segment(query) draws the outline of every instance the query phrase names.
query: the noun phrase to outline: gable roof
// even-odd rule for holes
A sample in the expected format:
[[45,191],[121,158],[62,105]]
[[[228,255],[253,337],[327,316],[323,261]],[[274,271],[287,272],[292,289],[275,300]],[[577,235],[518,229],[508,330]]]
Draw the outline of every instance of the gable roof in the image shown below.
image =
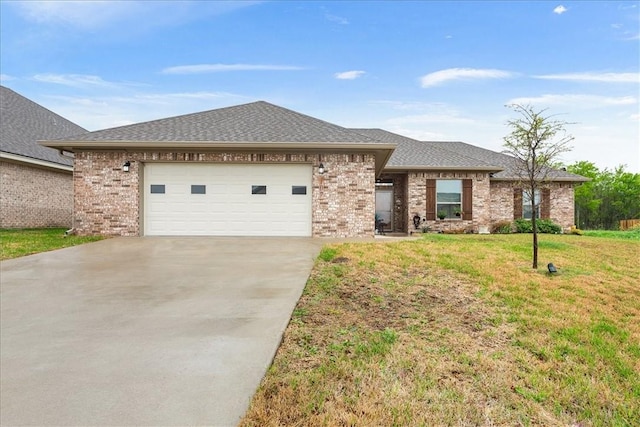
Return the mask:
[[353,129],[355,131],[380,140],[398,143],[398,145],[384,169],[389,170],[470,170],[496,172],[503,169],[499,166],[492,162],[476,158],[462,153],[444,149],[439,143],[435,143],[420,141],[380,129]]
[[4,86],[0,86],[0,151],[5,155],[2,157],[17,159],[24,158],[53,163],[58,165],[73,166],[73,159],[59,154],[56,150],[39,145],[36,141],[44,139],[54,139],[88,132],[81,127]]

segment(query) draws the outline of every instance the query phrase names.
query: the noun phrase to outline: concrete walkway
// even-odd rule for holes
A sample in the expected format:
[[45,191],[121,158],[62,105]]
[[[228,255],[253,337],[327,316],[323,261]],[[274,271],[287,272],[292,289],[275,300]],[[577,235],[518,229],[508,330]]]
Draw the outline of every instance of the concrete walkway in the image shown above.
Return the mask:
[[204,425],[235,426],[244,413],[280,342],[281,337],[323,242],[308,238],[119,238],[1,262],[0,321],[0,424],[4,426],[24,425],[57,426]]

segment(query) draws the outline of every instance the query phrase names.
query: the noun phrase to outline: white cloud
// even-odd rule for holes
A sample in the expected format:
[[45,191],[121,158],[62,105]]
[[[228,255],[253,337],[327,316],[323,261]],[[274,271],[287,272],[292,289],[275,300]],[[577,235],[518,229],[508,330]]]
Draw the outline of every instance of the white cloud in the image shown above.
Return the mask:
[[604,107],[609,106],[624,106],[637,104],[638,100],[634,96],[614,97],[609,97],[593,95],[579,94],[546,94],[538,97],[522,97],[509,100],[506,104],[533,105],[560,105],[583,109]]
[[130,83],[118,83],[106,81],[100,77],[93,75],[71,74],[37,74],[32,77],[33,80],[44,83],[50,83],[79,88],[99,87],[102,88],[115,88],[123,86],[130,86],[134,84]]
[[349,21],[345,18],[338,16],[329,14],[325,14],[325,18],[330,21],[333,22],[337,23],[341,25],[348,25],[349,23]]
[[416,101],[405,101],[383,100],[377,100],[370,103],[376,105],[386,106],[390,107],[395,110],[406,111],[443,111],[450,108],[446,104],[442,103],[431,103]]
[[452,80],[466,80],[489,79],[495,79],[508,78],[513,76],[513,73],[506,71],[495,69],[482,69],[460,68],[451,68],[433,72],[420,78],[422,88],[426,88],[439,85]]
[[365,71],[357,70],[353,70],[351,71],[347,71],[333,74],[336,79],[345,80],[353,80],[358,78],[362,76],[366,73]]
[[162,70],[162,74],[195,74],[219,72],[238,71],[289,71],[304,70],[304,67],[284,65],[243,64],[197,64],[195,65],[186,65],[169,67]]
[[640,83],[640,73],[601,73],[586,72],[582,73],[574,73],[558,74],[540,75],[532,76],[535,78],[541,79],[556,80],[579,81],[597,82],[616,83]]
[[196,2],[192,1],[95,1],[73,1],[31,1],[9,2],[26,20],[40,24],[69,26],[84,30],[95,30],[117,25],[120,32],[132,28],[124,23],[131,23],[136,29],[156,27],[186,22],[208,16],[220,15],[241,8],[251,6],[260,2],[252,1]]
[[45,1],[31,1],[29,2],[20,2],[16,4],[24,18],[30,21],[38,23],[57,24],[61,23],[70,25],[81,28],[93,28],[102,27],[108,23],[119,20],[138,9],[138,4],[134,2],[89,1],[67,1],[63,2]]
[[95,130],[108,128],[173,116],[224,107],[253,101],[254,99],[246,96],[224,92],[179,92],[177,93],[140,93],[129,96],[111,96],[107,95],[91,97],[71,96],[46,96],[36,101],[68,119],[90,130]]
[[562,5],[558,5],[557,7],[553,9],[553,12],[556,14],[560,15],[568,11],[568,9]]
[[475,119],[467,118],[452,114],[436,114],[429,114],[411,115],[389,119],[385,122],[395,126],[400,125],[418,124],[420,125],[427,124],[463,124],[465,125],[476,124]]
[[0,81],[7,81],[14,80],[15,78],[9,75],[5,74],[0,74]]

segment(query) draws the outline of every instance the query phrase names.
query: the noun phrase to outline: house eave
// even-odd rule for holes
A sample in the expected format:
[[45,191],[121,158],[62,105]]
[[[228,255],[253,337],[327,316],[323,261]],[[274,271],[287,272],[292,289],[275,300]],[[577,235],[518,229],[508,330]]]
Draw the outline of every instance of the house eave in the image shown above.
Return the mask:
[[0,152],[0,159],[10,161],[16,163],[21,163],[28,164],[34,166],[43,168],[60,170],[69,172],[73,172],[73,166],[65,165],[43,160],[28,157],[5,152]]
[[146,151],[168,152],[177,150],[181,151],[216,152],[231,150],[235,152],[292,152],[307,153],[332,152],[371,153],[375,154],[376,176],[380,174],[397,145],[389,143],[338,143],[316,142],[226,142],[188,141],[155,142],[151,141],[45,141],[37,141],[43,146],[71,152],[94,151],[123,151],[127,152]]
[[502,170],[494,167],[490,168],[484,167],[448,167],[444,166],[432,167],[416,165],[410,166],[388,166],[384,168],[384,172],[393,172],[397,173],[402,172],[423,172],[434,171],[438,172],[453,171],[468,171],[477,172],[496,173]]
[[[591,179],[584,177],[570,178],[572,177],[560,177],[556,178],[548,178],[542,181],[547,182],[564,182],[577,183],[577,184],[591,181]],[[491,177],[491,181],[502,182],[514,182],[522,180],[517,177]]]

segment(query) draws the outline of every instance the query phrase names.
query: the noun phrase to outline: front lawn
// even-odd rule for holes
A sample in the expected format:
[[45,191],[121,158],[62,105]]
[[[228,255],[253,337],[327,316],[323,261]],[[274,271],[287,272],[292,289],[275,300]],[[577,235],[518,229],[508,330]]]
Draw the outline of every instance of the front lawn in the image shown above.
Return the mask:
[[0,229],[0,260],[10,259],[41,252],[49,251],[99,240],[103,237],[95,236],[88,237],[72,236],[65,236],[65,228],[47,228],[43,229]]
[[[390,243],[349,243],[324,247],[291,320],[279,350],[241,425],[256,426],[359,425],[363,426],[466,425],[567,425],[586,426],[639,425],[640,415],[640,241],[569,235],[540,235],[540,270],[531,270],[531,235],[425,235],[422,239]],[[559,273],[552,276],[545,271],[548,261],[557,265]]]

